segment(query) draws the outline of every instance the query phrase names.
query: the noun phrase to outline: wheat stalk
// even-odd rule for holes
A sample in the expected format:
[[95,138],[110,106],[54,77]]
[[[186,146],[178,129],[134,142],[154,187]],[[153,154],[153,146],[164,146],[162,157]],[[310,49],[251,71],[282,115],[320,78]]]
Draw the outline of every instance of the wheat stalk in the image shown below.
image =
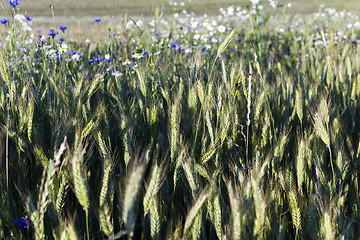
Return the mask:
[[209,190],[205,188],[191,208],[186,218],[186,220],[184,226],[183,234],[186,235],[190,229],[193,222],[198,215],[199,217],[199,212],[205,201],[209,198],[210,194]]
[[304,180],[305,170],[305,157],[306,145],[304,140],[301,140],[298,149],[298,153],[296,161],[296,172],[298,188],[301,193],[301,188],[303,184]]
[[150,224],[151,238],[153,239],[157,239],[159,238],[160,230],[160,216],[158,208],[159,205],[157,201],[153,199],[149,211],[150,209]]
[[55,208],[58,214],[61,214],[64,206],[64,202],[67,192],[69,185],[68,180],[65,174],[62,174],[61,177],[60,184],[56,198],[55,204]]
[[227,36],[223,42],[222,42],[217,51],[217,55],[216,58],[218,58],[226,49],[230,43],[233,39],[236,33],[237,29],[236,27],[235,29],[233,29],[231,33]]
[[82,165],[83,161],[83,150],[81,144],[75,151],[75,152],[71,159],[73,181],[75,189],[75,194],[81,206],[83,207],[84,211],[88,210],[89,199],[88,198],[87,191],[86,180],[83,175]]
[[215,226],[217,237],[218,235],[219,240],[225,239],[224,238],[222,227],[222,213],[221,209],[220,198],[218,194],[214,197],[213,203],[213,207],[214,213],[213,212]]
[[229,197],[231,208],[231,218],[232,222],[231,225],[232,239],[237,240],[239,240],[241,237],[241,213],[239,200],[237,196],[235,196],[239,194],[236,194],[232,186],[232,184],[233,183],[229,182],[226,184],[229,195]]
[[126,186],[123,207],[122,218],[125,224],[125,227],[129,238],[132,239],[133,237],[136,218],[135,212],[136,200],[138,194],[140,189],[141,180],[143,175],[144,169],[144,165],[140,165],[136,167],[136,168],[131,174],[129,178]]
[[322,219],[321,223],[322,235],[325,240],[330,240],[335,239],[335,235],[333,231],[332,222],[331,217],[328,212],[325,212]]
[[303,123],[303,101],[304,103],[303,92],[301,88],[300,90],[296,90],[296,98],[295,102],[296,108],[296,112],[301,124]]
[[294,192],[292,191],[290,191],[289,194],[289,203],[291,215],[294,226],[295,227],[297,232],[300,230],[301,226],[301,215],[300,210],[298,206],[298,201],[296,196]]
[[248,92],[247,101],[247,120],[246,127],[247,125],[246,140],[246,160],[247,168],[250,168],[249,155],[249,147],[250,129],[250,125],[251,103],[252,85],[252,68],[250,63],[249,65],[249,70],[248,85],[248,89],[247,94]]
[[192,191],[192,195],[195,196],[196,193],[198,188],[197,185],[196,180],[193,174],[193,172],[190,166],[188,161],[182,161],[182,166],[186,176],[188,182],[191,190]]
[[151,208],[151,204],[154,198],[160,187],[160,170],[157,164],[155,164],[152,171],[150,182],[143,200],[144,211],[144,215],[146,215],[150,209]]

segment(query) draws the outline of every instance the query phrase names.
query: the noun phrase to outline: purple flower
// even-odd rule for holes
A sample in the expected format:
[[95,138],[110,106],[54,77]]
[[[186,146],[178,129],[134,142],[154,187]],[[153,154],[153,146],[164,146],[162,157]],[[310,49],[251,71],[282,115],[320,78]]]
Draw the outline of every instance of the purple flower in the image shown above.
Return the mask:
[[101,19],[97,17],[97,18],[94,19],[94,22],[98,23],[99,21],[100,23]]
[[3,19],[2,18],[1,23],[5,25],[8,21],[7,19]]
[[32,20],[30,16],[26,16],[26,20],[29,21],[31,21]]
[[27,229],[29,228],[29,224],[27,219],[25,218],[19,218],[18,221],[14,219],[15,224],[19,227],[22,228]]
[[19,0],[8,0],[9,5],[11,5],[13,7],[17,6],[19,4]]
[[43,32],[39,29],[35,32],[39,33]]
[[49,37],[50,35],[53,39],[57,34],[58,36],[58,32],[52,29],[51,29],[48,34]]
[[67,28],[67,26],[60,26],[59,29],[64,32]]
[[64,38],[60,38],[59,41],[61,42],[65,42],[65,39]]

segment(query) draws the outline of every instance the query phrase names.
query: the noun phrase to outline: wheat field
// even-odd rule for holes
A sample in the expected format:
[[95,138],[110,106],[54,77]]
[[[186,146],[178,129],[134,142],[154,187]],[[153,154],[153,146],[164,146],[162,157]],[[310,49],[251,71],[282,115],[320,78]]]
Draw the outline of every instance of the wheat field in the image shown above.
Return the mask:
[[96,34],[77,37],[73,26],[59,23],[55,11],[48,29],[28,16],[32,12],[22,11],[22,1],[11,0],[3,4],[4,17],[1,21],[0,60],[0,239],[335,239],[360,239],[360,200],[359,196],[360,140],[360,13],[321,6],[311,14],[293,16],[293,4],[270,1],[243,1],[236,5],[221,7],[216,14],[207,15],[191,12],[189,2],[168,1],[169,14],[156,9],[148,16],[107,22],[100,16],[92,16],[89,25]]

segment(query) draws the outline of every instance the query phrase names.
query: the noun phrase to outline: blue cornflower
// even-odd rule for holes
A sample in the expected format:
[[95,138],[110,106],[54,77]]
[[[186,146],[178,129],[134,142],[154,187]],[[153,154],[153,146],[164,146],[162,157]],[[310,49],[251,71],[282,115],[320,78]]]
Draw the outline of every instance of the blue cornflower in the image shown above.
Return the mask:
[[53,39],[57,34],[58,36],[58,32],[52,29],[51,29],[48,34],[49,37],[50,35]]
[[31,21],[32,20],[30,16],[26,16],[26,20],[29,21]]
[[67,28],[67,26],[60,26],[59,29],[64,32]]
[[155,36],[159,36],[163,34],[161,30],[157,30],[159,31],[155,33]]
[[19,4],[19,0],[8,0],[9,5],[11,5],[13,7],[17,6]]
[[171,47],[175,48],[180,46],[179,45],[177,42],[175,42],[171,44]]
[[61,42],[65,42],[65,39],[64,38],[60,38],[59,41]]
[[29,228],[29,224],[27,219],[25,218],[19,218],[18,221],[14,219],[15,224],[19,227],[22,228],[27,229]]
[[39,33],[43,32],[39,29],[35,32]]
[[3,19],[2,18],[1,23],[5,25],[8,21],[7,19]]
[[97,18],[94,19],[94,22],[98,23],[99,21],[100,23],[101,19],[97,17]]

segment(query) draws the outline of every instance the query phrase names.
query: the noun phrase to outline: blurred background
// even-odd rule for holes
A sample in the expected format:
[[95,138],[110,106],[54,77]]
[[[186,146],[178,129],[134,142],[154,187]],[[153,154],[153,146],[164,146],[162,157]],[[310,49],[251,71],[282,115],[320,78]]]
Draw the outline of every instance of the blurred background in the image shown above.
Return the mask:
[[[86,39],[95,34],[99,35],[104,34],[111,28],[114,29],[126,20],[140,20],[145,21],[153,16],[159,17],[163,12],[164,16],[169,16],[173,13],[180,12],[184,10],[188,13],[194,13],[199,16],[204,14],[211,15],[216,15],[220,14],[220,7],[225,9],[230,6],[246,8],[251,6],[251,0],[148,0],[43,0],[21,0],[17,10],[26,16],[30,16],[33,22],[33,30],[39,29],[46,32],[50,29],[58,29],[59,26],[64,25],[68,26],[68,31],[72,38],[84,38]],[[267,9],[271,14],[292,16],[296,15],[306,16],[316,12],[320,11],[322,4],[326,8],[333,8],[337,10],[341,10],[345,9],[360,15],[360,0],[278,0],[279,3],[285,6],[291,1],[291,8]],[[2,7],[1,18],[5,17],[9,18],[10,8],[8,4],[8,0],[1,0]],[[94,22],[95,17],[101,18],[101,23],[95,27]],[[268,0],[262,0],[265,6],[269,6]],[[0,33],[4,30],[0,28]]]
[[[123,16],[126,12],[129,16],[142,15],[151,15],[155,7],[166,13],[171,13],[173,9],[169,4],[169,1],[163,0],[82,0],[20,0],[20,7],[22,11],[26,11],[28,15],[35,16],[49,17],[53,16],[49,7],[51,3],[54,7],[55,16],[68,17],[72,16],[76,17],[97,16]],[[293,13],[305,14],[314,12],[318,10],[320,5],[324,4],[326,7],[330,7],[339,10],[345,9],[353,11],[358,11],[360,8],[360,0],[284,0],[286,1],[279,0],[279,4],[287,4],[288,2],[292,2],[292,8],[286,12]],[[229,6],[240,6],[244,7],[251,4],[250,0],[194,0],[190,1],[186,0],[172,1],[179,3],[183,2],[188,12],[194,12],[198,14],[218,14],[221,7],[225,8]],[[7,0],[3,0],[2,2],[7,2]]]

